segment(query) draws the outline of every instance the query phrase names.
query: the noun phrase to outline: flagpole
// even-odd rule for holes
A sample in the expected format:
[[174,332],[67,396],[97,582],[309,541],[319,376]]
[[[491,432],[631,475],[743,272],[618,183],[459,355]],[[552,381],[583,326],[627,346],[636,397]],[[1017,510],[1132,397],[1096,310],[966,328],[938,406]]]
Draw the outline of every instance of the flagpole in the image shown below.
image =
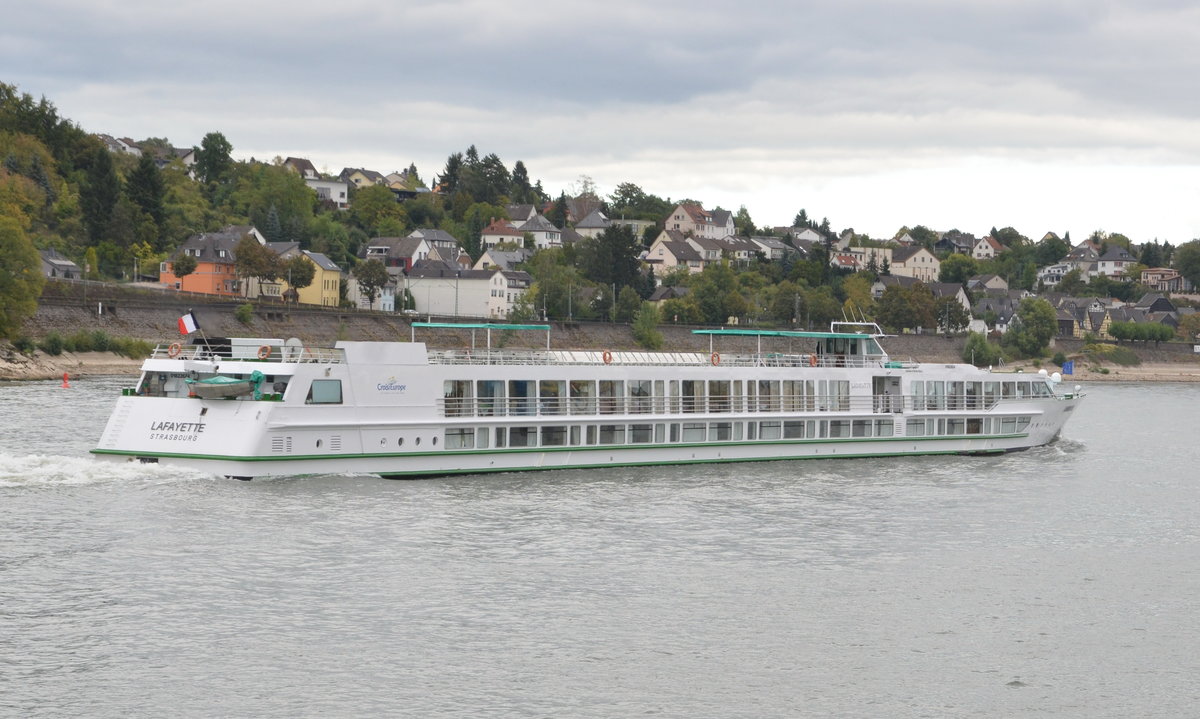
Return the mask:
[[[208,340],[205,334],[202,326],[196,320],[197,330],[203,339],[205,348],[211,352],[211,348]],[[193,321],[195,321],[194,313],[192,308],[188,308],[188,314],[193,316]]]

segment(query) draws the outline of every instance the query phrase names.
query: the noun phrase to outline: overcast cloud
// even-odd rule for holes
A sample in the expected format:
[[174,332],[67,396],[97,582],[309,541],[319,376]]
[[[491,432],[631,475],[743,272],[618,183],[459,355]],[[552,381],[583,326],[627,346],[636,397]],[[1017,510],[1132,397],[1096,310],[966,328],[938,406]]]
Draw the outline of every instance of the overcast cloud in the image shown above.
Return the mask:
[[663,197],[691,197],[732,210],[745,204],[758,225],[789,224],[797,209],[873,236],[889,236],[904,224],[979,232],[1007,224],[1036,239],[1049,230],[1079,238],[1096,229],[1179,243],[1200,236],[1200,52],[1200,9],[1185,1],[962,0],[691,2],[345,2],[123,2],[49,0],[7,9],[0,27],[0,79],[36,96],[44,95],[88,131],[192,145],[213,129],[226,134],[239,158],[302,155],[329,172],[356,165],[387,172],[415,163],[426,180],[442,169],[447,155],[473,144],[512,165],[518,159],[554,194],[589,174],[603,193],[627,180]]

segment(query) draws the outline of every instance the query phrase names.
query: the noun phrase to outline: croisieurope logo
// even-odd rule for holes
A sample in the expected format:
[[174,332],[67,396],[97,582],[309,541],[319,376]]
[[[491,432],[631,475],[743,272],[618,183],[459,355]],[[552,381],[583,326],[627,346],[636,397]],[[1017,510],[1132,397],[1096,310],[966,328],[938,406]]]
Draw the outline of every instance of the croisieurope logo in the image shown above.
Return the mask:
[[404,384],[397,383],[396,377],[392,376],[383,382],[377,384],[377,390],[381,392],[397,392],[401,393],[406,392],[407,386]]

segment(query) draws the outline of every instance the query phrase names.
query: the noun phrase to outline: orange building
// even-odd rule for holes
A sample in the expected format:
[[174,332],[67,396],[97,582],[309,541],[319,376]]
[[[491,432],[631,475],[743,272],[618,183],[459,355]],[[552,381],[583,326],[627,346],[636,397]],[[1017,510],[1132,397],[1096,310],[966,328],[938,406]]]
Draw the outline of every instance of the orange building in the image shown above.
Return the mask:
[[[248,226],[229,226],[218,232],[204,233],[190,236],[166,262],[161,263],[159,280],[162,285],[179,290],[207,294],[238,297],[242,296],[240,280],[236,272],[235,246],[244,236],[250,235],[261,241],[265,241],[255,228]],[[183,255],[194,256],[197,264],[195,271],[181,278],[173,274],[174,260]]]

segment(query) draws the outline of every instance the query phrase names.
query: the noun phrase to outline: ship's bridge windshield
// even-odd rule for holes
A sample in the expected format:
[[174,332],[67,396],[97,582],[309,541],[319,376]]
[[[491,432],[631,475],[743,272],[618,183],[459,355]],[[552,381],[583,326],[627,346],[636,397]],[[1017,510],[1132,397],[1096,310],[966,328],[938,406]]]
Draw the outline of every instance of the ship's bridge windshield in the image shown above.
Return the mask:
[[877,341],[872,337],[864,336],[860,337],[829,337],[817,343],[817,354],[827,354],[849,356],[879,356],[884,353]]

